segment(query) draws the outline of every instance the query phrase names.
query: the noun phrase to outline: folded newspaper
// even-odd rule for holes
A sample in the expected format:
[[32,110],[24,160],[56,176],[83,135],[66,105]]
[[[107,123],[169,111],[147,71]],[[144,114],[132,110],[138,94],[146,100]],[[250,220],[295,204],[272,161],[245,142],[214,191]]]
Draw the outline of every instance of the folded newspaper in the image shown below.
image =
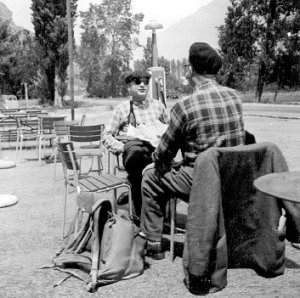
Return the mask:
[[153,123],[149,124],[141,124],[137,127],[135,127],[131,125],[129,125],[127,132],[127,136],[130,137],[136,138],[142,140],[148,141],[150,143],[155,147],[157,147],[159,143],[161,137],[166,130],[168,126],[168,125],[161,122],[157,120]]

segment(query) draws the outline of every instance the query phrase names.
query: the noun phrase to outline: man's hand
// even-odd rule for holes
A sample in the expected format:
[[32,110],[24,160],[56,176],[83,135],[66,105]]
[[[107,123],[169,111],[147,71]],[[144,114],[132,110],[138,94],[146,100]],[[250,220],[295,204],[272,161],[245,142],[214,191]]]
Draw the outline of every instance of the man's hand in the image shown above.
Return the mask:
[[111,135],[107,135],[103,137],[103,145],[110,151],[114,154],[118,155],[124,151],[124,144],[121,142],[117,140],[112,136]]
[[108,150],[112,152],[113,154],[118,155],[122,153],[123,151],[124,153],[124,144],[120,142],[121,143],[117,145],[119,146],[109,148]]

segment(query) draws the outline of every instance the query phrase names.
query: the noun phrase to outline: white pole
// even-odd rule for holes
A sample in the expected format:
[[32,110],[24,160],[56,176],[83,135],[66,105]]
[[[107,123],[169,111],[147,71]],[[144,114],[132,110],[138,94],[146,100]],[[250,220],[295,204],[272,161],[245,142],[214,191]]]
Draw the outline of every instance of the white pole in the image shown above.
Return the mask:
[[24,83],[25,93],[26,107],[27,110],[28,108],[28,90],[27,83]]
[[68,29],[68,36],[69,56],[69,61],[70,81],[70,91],[71,109],[71,119],[74,120],[75,113],[74,112],[74,74],[73,55],[73,29],[71,13],[71,5],[70,0],[67,0],[66,5],[67,5],[67,9]]

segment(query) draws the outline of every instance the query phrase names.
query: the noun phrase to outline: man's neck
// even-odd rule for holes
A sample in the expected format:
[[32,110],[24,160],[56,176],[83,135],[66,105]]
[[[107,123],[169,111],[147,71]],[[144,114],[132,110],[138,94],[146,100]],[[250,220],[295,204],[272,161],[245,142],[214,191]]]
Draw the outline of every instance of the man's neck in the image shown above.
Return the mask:
[[216,76],[214,75],[208,74],[210,75],[207,74],[203,75],[194,75],[193,80],[195,84],[195,88],[200,87],[206,85],[209,81],[214,80],[214,81],[216,80]]
[[134,105],[139,106],[143,106],[148,105],[148,100],[146,99],[142,101],[140,100],[136,100],[132,98],[130,99],[132,100]]

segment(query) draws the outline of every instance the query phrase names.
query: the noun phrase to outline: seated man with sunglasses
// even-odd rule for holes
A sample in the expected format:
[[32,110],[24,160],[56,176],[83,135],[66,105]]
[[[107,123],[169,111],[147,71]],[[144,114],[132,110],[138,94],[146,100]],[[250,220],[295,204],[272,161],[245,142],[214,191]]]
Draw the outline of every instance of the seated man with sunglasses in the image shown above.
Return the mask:
[[[135,213],[138,217],[140,216],[142,200],[141,197],[141,189],[142,171],[152,160],[151,155],[155,148],[148,142],[141,140],[131,140],[124,143],[117,140],[117,136],[126,135],[129,125],[137,127],[142,124],[155,126],[158,120],[166,125],[169,121],[169,116],[164,105],[159,101],[148,97],[149,82],[151,75],[145,71],[134,71],[124,79],[127,84],[131,99],[123,102],[115,107],[111,122],[106,128],[104,132],[103,141],[104,146],[116,155],[123,153],[123,164],[128,174],[128,179],[132,186],[132,196],[134,205]],[[125,202],[124,198],[122,201]]]

